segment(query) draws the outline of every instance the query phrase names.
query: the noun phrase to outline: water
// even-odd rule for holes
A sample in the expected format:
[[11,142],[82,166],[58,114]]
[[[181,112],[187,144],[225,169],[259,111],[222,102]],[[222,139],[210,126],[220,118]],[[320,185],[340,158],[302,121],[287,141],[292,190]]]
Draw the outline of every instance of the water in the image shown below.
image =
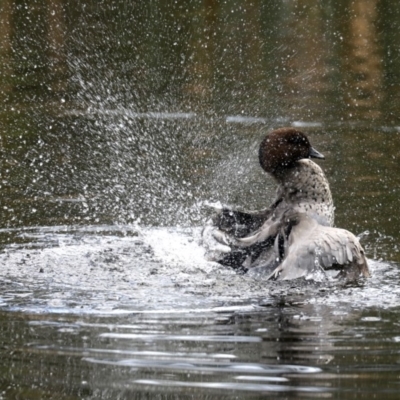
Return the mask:
[[[145,2],[32,1],[29,5],[7,0],[0,3],[0,188],[0,265],[0,399],[29,398],[85,399],[148,398],[349,398],[398,398],[400,350],[399,221],[398,213],[399,155],[399,5],[374,0],[338,1],[319,4],[304,1],[265,3],[257,2]],[[257,164],[258,143],[271,128],[294,125],[308,134],[313,145],[327,157],[320,163],[330,181],[336,208],[336,224],[359,235],[370,261],[372,277],[359,285],[345,286],[331,283],[299,282],[276,283],[237,274],[230,269],[205,261],[199,240],[201,226],[210,214],[206,204],[215,201],[252,209],[265,207],[274,195],[274,185]]]

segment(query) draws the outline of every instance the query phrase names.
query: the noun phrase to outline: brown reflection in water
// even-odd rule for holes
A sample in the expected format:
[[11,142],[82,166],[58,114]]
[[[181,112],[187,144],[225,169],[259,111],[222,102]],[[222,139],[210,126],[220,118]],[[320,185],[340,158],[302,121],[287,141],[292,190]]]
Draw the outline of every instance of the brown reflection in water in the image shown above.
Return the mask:
[[383,98],[382,87],[383,78],[381,48],[378,38],[377,23],[379,17],[377,8],[378,0],[355,0],[351,3],[350,10],[350,18],[348,26],[348,30],[345,34],[345,54],[343,61],[348,75],[344,83],[344,89],[347,105],[354,110],[358,110],[357,115],[362,118],[376,118],[380,117],[380,113],[379,105]]
[[335,67],[329,64],[329,59],[332,55],[332,49],[333,45],[327,27],[324,12],[329,12],[329,5],[317,5],[307,0],[299,0],[288,3],[287,18],[287,27],[284,39],[286,54],[282,57],[283,61],[281,72],[283,76],[282,82],[283,86],[282,94],[286,99],[285,104],[288,109],[284,110],[294,118],[304,120],[314,119],[319,110],[324,116],[331,111],[330,96],[326,95],[328,91],[333,89],[330,77]]
[[63,79],[56,79],[66,74],[66,58],[64,50],[65,40],[65,26],[63,4],[63,0],[47,0],[47,13],[48,35],[48,40],[49,48],[48,52],[49,62],[48,66],[51,77],[51,87],[54,92],[64,91],[66,88],[66,81]]
[[0,61],[0,102],[7,97],[7,93],[11,90],[10,78],[12,71],[10,60],[11,56],[11,11],[12,9],[11,4],[11,0],[3,0],[0,4]]
[[261,114],[265,115],[264,104],[262,104],[263,94],[266,90],[263,78],[263,62],[262,58],[263,50],[261,19],[261,2],[248,2],[236,3],[234,10],[229,3],[221,7],[220,20],[219,44],[216,55],[218,62],[216,72],[216,98],[222,103],[221,112],[228,114],[244,113],[248,115],[258,115],[261,107]]
[[9,91],[18,99],[36,104],[39,96],[41,100],[46,100],[48,96],[67,88],[65,77],[67,69],[65,53],[63,49],[64,45],[66,30],[64,19],[63,0],[56,0],[34,1],[28,6],[9,0],[1,2],[0,9],[0,54],[2,58],[0,66],[0,92]]
[[262,50],[261,4],[257,1],[240,4],[223,4],[214,0],[206,0],[202,8],[197,9],[194,20],[196,24],[192,31],[192,39],[190,45],[191,54],[187,69],[189,73],[189,82],[185,88],[190,99],[196,104],[205,102],[210,106],[224,114],[234,114],[238,113],[257,114],[260,108],[260,100],[264,97],[266,90],[263,77]]
[[213,81],[212,75],[214,43],[217,2],[214,0],[206,0],[204,8],[196,10],[197,18],[194,19],[200,24],[194,28],[195,32],[191,35],[189,60],[187,69],[189,73],[189,81],[185,87],[185,90],[189,96],[190,100],[208,101],[212,89]]

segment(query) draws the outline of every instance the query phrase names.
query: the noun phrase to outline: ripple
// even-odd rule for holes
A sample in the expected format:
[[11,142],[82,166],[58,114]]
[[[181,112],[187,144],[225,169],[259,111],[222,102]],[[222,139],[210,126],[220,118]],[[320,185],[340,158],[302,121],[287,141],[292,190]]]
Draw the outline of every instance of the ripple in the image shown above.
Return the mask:
[[262,392],[302,392],[313,393],[330,392],[334,389],[324,387],[310,386],[300,386],[278,385],[239,383],[227,382],[229,383],[221,382],[189,382],[166,380],[142,379],[140,380],[134,380],[133,383],[150,386],[158,386],[190,388],[217,389],[241,391]]
[[121,367],[147,368],[167,370],[188,371],[194,373],[226,373],[230,374],[243,373],[272,375],[285,374],[291,374],[291,376],[320,373],[322,370],[316,367],[289,365],[282,364],[280,365],[272,365],[249,363],[237,363],[233,364],[224,362],[215,361],[211,363],[194,363],[182,361],[177,362],[172,360],[129,358],[125,358],[121,360],[107,359],[102,359],[90,357],[84,357],[84,361],[94,364],[111,365]]
[[247,343],[254,342],[261,342],[262,338],[255,336],[209,336],[187,335],[161,335],[139,334],[132,334],[110,333],[103,333],[98,336],[105,338],[119,339],[130,340],[135,340],[137,339],[149,341],[184,341],[207,342],[234,342],[232,343],[241,342]]

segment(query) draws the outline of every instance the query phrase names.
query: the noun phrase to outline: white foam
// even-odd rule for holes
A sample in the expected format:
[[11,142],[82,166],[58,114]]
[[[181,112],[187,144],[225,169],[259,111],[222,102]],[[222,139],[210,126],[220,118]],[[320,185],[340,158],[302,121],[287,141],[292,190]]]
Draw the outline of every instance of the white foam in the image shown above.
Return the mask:
[[[91,227],[76,229],[61,226],[59,232],[46,228],[29,231],[29,244],[6,248],[0,255],[2,274],[0,278],[1,306],[34,311],[34,309],[55,313],[88,313],[111,314],[148,313],[186,313],[252,312],[257,310],[258,299],[264,299],[266,304],[274,304],[270,294],[281,291],[279,284],[271,284],[262,277],[239,275],[232,269],[213,262],[206,261],[203,248],[199,243],[201,228],[142,228],[132,233],[132,227],[120,227],[116,231],[111,227],[102,226],[98,229]],[[316,307],[320,305],[332,307],[338,315],[346,315],[349,307],[358,308],[374,307],[378,303],[383,308],[398,307],[400,290],[393,282],[397,282],[399,273],[397,266],[370,260],[372,278],[366,280],[364,286],[339,288],[335,291],[331,286],[321,292],[317,288],[308,295],[307,288],[298,287],[308,304]],[[295,289],[282,288],[284,296],[290,296]],[[114,232],[129,232],[128,236],[115,235]]]
[[161,229],[151,229],[142,231],[142,236],[145,242],[151,246],[158,259],[169,265],[173,264],[179,266],[183,269],[187,270],[188,268],[195,267],[200,268],[207,272],[211,271],[213,265],[205,260],[204,255],[204,249],[200,244],[200,228],[191,229],[184,231],[171,228]]

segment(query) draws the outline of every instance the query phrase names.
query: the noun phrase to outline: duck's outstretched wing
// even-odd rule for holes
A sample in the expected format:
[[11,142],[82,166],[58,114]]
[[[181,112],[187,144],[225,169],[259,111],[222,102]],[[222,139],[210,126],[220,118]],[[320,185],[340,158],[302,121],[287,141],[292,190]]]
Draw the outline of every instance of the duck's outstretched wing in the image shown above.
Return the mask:
[[350,280],[355,280],[361,276],[368,277],[369,273],[368,263],[363,250],[357,238],[347,230],[325,226],[320,224],[315,220],[307,215],[298,214],[295,218],[297,223],[293,225],[288,240],[288,245],[285,250],[285,254],[282,262],[269,277],[281,280],[289,280],[304,277],[311,277],[316,276],[322,272],[330,269],[338,271],[340,276]]
[[214,207],[214,214],[211,218],[212,224],[220,230],[228,234],[237,238],[242,238],[247,236],[259,229],[272,214],[281,200],[281,199],[274,202],[269,208],[257,211],[245,211],[235,210],[228,207],[222,207],[220,208]]
[[[202,243],[206,250],[205,256],[208,260],[217,262],[234,268],[245,269],[251,267],[253,262],[261,253],[264,249],[270,247],[273,243],[276,235],[277,227],[270,228],[271,220],[271,216],[281,200],[276,200],[271,207],[266,210],[245,212],[231,209],[227,207],[214,207],[214,214],[206,224],[202,233]],[[259,231],[263,231],[264,235],[259,235]]]
[[276,259],[275,250],[275,244],[280,225],[279,223],[273,221],[267,220],[255,234],[244,238],[237,238],[211,224],[207,224],[203,230],[202,237],[203,245],[206,250],[205,258],[211,261],[215,261],[227,266],[234,267],[232,268],[246,270],[253,267],[254,262],[261,256],[264,263],[269,262],[266,260],[272,260],[275,266]]

